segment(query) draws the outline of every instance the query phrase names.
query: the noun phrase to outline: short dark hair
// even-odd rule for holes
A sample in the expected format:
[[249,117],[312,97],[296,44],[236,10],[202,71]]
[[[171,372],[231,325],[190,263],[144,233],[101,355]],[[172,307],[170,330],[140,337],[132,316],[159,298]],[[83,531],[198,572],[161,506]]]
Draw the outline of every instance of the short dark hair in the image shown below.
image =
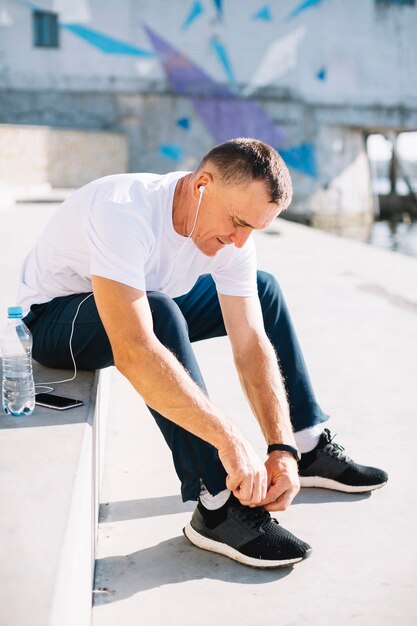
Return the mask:
[[204,156],[197,171],[203,169],[208,162],[212,163],[218,171],[221,181],[238,185],[247,183],[253,180],[264,180],[272,202],[276,203],[286,210],[292,200],[292,185],[289,172],[282,158],[275,149],[261,141],[251,138],[236,138],[215,147]]

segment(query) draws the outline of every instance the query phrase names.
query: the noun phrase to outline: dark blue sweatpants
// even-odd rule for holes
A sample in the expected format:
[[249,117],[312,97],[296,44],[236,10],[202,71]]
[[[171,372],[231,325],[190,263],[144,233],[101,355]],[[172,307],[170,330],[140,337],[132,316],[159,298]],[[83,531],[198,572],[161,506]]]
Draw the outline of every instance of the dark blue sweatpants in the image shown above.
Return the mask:
[[[153,316],[154,332],[163,345],[172,351],[187,370],[195,382],[207,393],[204,381],[191,345],[192,342],[226,334],[214,281],[209,274],[200,277],[190,292],[178,298],[173,299],[159,292],[146,292]],[[269,273],[258,271],[258,291],[263,313],[265,330],[278,356],[281,370],[285,380],[294,432],[328,420],[316,401],[304,360],[281,290],[275,278]],[[214,447],[150,409],[152,414],[172,452],[175,468],[180,480],[183,500],[196,500],[200,493],[200,477],[211,494],[216,494],[225,488],[225,472]],[[71,369],[73,365],[69,348],[71,325],[78,306],[87,294],[75,294],[70,296],[58,297],[45,304],[33,305],[24,320],[33,334],[33,358],[44,366]],[[102,324],[92,295],[83,303],[78,314],[72,340],[72,346],[77,368],[87,370],[101,369],[113,365],[113,356],[109,340]]]

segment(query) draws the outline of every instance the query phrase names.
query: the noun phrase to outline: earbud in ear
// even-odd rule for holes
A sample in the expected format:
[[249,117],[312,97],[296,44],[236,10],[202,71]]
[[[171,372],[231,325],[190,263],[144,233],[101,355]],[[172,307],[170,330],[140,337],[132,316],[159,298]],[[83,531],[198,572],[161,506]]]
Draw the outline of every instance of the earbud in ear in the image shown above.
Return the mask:
[[202,195],[204,192],[206,188],[205,185],[201,185],[199,188],[200,195]]

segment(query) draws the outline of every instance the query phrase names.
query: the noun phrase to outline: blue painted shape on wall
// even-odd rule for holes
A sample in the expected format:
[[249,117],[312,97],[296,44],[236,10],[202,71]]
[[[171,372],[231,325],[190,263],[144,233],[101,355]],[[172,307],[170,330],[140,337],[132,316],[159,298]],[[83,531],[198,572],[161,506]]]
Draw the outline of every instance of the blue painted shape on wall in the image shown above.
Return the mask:
[[109,36],[82,25],[78,24],[65,24],[65,23],[60,26],[62,27],[83,39],[90,44],[107,54],[114,54],[129,55],[145,57],[153,57],[157,56],[155,52],[142,49]]
[[327,69],[324,67],[323,67],[316,73],[316,77],[317,79],[322,81],[326,80],[327,76]]
[[290,19],[295,17],[307,9],[319,4],[324,0],[305,0],[305,1],[298,5],[287,17],[287,19]]
[[216,9],[217,15],[217,16],[220,20],[223,16],[223,0],[213,0]]
[[201,2],[195,1],[192,6],[186,18],[181,27],[181,31],[185,31],[196,19],[204,13],[204,8]]
[[165,157],[175,161],[180,161],[182,158],[182,153],[183,155],[182,149],[180,146],[173,144],[162,144],[159,148],[160,154]]
[[215,53],[219,60],[227,76],[230,83],[235,86],[237,85],[235,76],[230,62],[228,53],[225,47],[218,38],[211,38],[210,44]]
[[260,9],[253,15],[253,19],[258,20],[268,21],[272,21],[273,19],[271,9],[269,5],[266,5]]
[[185,130],[189,130],[191,125],[190,120],[188,117],[182,117],[176,121],[177,126],[178,126]]
[[280,150],[280,154],[288,166],[301,172],[313,178],[317,178],[318,173],[317,170],[315,150],[315,145],[312,143],[304,143],[284,150]]
[[208,131],[217,142],[221,143],[236,137],[254,137],[274,146],[282,146],[286,140],[286,134],[282,127],[277,126],[260,104],[253,100],[238,98],[229,87],[215,81],[188,58],[170,45],[149,28],[144,27],[154,48],[158,53],[169,83],[175,93],[190,98],[195,110]]

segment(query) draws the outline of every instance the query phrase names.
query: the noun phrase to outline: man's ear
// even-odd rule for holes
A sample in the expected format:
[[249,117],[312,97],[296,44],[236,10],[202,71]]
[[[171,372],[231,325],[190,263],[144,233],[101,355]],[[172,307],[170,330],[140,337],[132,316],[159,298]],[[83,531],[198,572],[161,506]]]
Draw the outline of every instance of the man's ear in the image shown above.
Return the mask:
[[[206,171],[202,171],[196,176],[193,187],[194,187],[193,192],[197,198],[203,193],[207,195],[208,188],[213,181],[213,177],[210,173]],[[202,193],[201,188],[204,188]]]

